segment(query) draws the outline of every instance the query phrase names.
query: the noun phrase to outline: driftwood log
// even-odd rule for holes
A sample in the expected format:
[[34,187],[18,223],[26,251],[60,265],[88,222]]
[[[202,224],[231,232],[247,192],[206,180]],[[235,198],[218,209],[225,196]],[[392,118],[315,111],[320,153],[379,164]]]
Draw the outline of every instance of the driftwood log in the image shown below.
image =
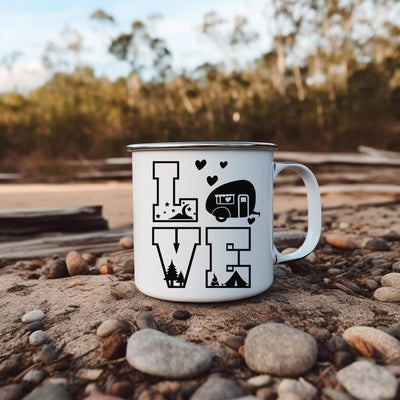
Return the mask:
[[57,232],[84,232],[108,230],[108,222],[102,216],[102,206],[97,205],[95,206],[73,207],[59,208],[37,209],[11,210],[0,210],[0,240],[1,242],[35,234]]

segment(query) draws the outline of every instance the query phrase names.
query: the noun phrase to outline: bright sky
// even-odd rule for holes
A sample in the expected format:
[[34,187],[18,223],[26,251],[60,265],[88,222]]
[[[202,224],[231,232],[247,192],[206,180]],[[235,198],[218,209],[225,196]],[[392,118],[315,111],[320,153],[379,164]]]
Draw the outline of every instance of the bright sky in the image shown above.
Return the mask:
[[[0,0],[0,92],[15,90],[25,93],[43,83],[49,78],[50,72],[44,68],[41,61],[48,43],[53,42],[59,45],[67,43],[62,38],[61,33],[66,27],[78,31],[83,37],[84,50],[80,57],[80,64],[88,64],[94,67],[97,75],[106,75],[112,78],[126,74],[127,68],[106,52],[110,37],[116,37],[120,33],[129,31],[130,24],[135,20],[147,21],[148,16],[155,13],[161,14],[163,18],[156,22],[154,31],[165,40],[173,55],[173,66],[179,70],[184,68],[191,69],[206,61],[219,61],[224,57],[220,50],[200,33],[200,26],[206,13],[213,10],[225,18],[233,21],[236,15],[245,14],[262,36],[262,40],[246,54],[250,58],[268,49],[267,26],[265,15],[265,1],[257,0],[116,0]],[[99,24],[89,18],[92,12],[100,8],[114,17],[117,25],[101,29]],[[19,52],[14,63],[8,63],[11,54]]]

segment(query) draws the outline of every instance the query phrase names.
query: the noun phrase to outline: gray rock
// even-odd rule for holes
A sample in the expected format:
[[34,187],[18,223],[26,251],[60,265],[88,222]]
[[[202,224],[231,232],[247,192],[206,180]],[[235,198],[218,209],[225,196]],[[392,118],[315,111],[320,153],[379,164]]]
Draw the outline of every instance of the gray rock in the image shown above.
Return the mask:
[[330,400],[353,400],[355,399],[351,396],[345,393],[335,389],[328,387],[324,387],[326,388],[323,388],[322,392],[325,397]]
[[45,318],[45,314],[42,310],[36,309],[38,310],[34,310],[30,311],[23,315],[22,319],[22,322],[27,323],[31,323],[36,321],[40,321],[44,319]]
[[44,371],[37,369],[31,369],[24,375],[23,380],[24,381],[30,382],[36,384],[38,384],[43,381],[43,380],[47,375]]
[[22,363],[20,359],[16,357],[12,357],[10,358],[5,360],[0,363],[0,376],[4,377],[10,374],[14,374],[16,375],[21,369]]
[[392,287],[387,287],[383,287],[377,288],[374,293],[374,298],[377,300],[385,302],[399,302],[400,300],[400,289]]
[[190,400],[218,400],[233,399],[238,398],[243,396],[244,394],[243,390],[236,385],[233,381],[227,379],[216,377],[212,377],[207,380],[207,382],[200,387],[196,391],[190,398]]
[[67,390],[63,386],[59,385],[46,385],[48,386],[39,387],[35,389],[29,394],[22,399],[24,400],[72,400]]
[[0,388],[0,400],[20,400],[24,391],[24,385],[20,383],[18,384],[10,384]]
[[391,400],[395,398],[397,392],[398,384],[396,378],[384,368],[366,360],[360,360],[362,361],[357,361],[337,372],[337,379],[350,394],[360,400]]
[[178,338],[172,337],[156,330],[152,329],[142,329],[132,335],[128,340],[126,357],[129,364],[140,371],[148,374],[170,378],[184,378],[197,376],[209,368],[212,362],[212,355],[210,351],[202,346],[193,344]]
[[29,343],[34,346],[40,346],[46,342],[47,341],[47,337],[44,331],[40,330],[39,330],[32,332],[29,336]]
[[58,259],[51,261],[49,265],[47,267],[46,265],[45,274],[49,279],[58,279],[66,277],[70,276],[69,275],[65,260],[63,259]]
[[311,400],[317,397],[318,391],[314,386],[302,378],[298,380],[290,379],[284,379],[279,383],[277,391],[279,399],[291,398],[289,396],[293,394],[296,395],[299,400]]
[[287,230],[283,231],[274,231],[273,239],[276,247],[280,248],[284,248],[291,247],[296,248],[300,246],[304,241],[306,237],[306,232],[302,231],[294,230]]
[[297,329],[284,324],[276,323],[266,323],[257,326],[250,330],[245,340],[244,351],[244,357],[249,368],[257,372],[271,374],[281,376],[297,376],[311,369],[316,362],[318,351],[318,346],[316,340],[310,335]]
[[38,330],[43,330],[43,322],[41,321],[33,321],[35,322],[27,323],[25,327],[26,331],[28,331],[32,332]]
[[157,325],[153,316],[150,312],[145,311],[140,313],[139,313],[137,317],[136,318],[136,325],[137,325],[139,329],[157,329]]
[[392,249],[391,248],[387,242],[383,239],[378,238],[376,239],[372,239],[367,242],[365,246],[368,249],[374,251],[389,251]]
[[101,337],[105,337],[110,335],[115,331],[118,329],[122,329],[124,326],[123,322],[117,319],[107,319],[100,324],[96,331],[96,334]]
[[343,333],[343,338],[351,345],[356,348],[358,343],[363,343],[372,347],[375,353],[386,362],[389,363],[397,363],[400,359],[400,341],[383,331],[372,327],[362,326],[356,326],[346,329]]
[[47,365],[52,363],[53,362],[57,359],[57,354],[53,346],[49,345],[44,345],[40,352],[40,357],[43,362]]
[[392,266],[392,271],[395,272],[400,272],[400,261],[397,261],[393,263]]
[[367,279],[366,283],[366,287],[371,290],[376,290],[379,286],[378,282],[377,282],[373,279]]
[[248,383],[251,385],[258,387],[268,386],[271,382],[272,384],[272,377],[269,375],[259,375],[248,379],[247,382]]

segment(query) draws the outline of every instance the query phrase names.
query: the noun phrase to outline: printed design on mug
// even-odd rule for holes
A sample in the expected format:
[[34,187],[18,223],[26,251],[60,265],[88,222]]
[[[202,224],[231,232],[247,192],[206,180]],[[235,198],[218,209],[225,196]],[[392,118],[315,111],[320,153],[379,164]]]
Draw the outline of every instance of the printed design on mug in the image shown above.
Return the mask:
[[248,217],[248,223],[251,225],[256,220],[250,215],[256,215],[260,216],[259,212],[254,211],[256,200],[256,194],[255,189],[251,182],[244,180],[239,180],[227,183],[220,186],[210,193],[206,201],[206,210],[215,217],[217,221],[222,222],[226,221],[229,218],[237,218]]
[[210,249],[210,267],[206,272],[206,288],[251,288],[251,265],[242,263],[241,258],[241,253],[251,251],[251,228],[224,228],[220,227],[214,228],[206,228],[206,244]]
[[179,161],[153,161],[153,179],[157,181],[157,197],[156,202],[153,206],[153,222],[197,222],[198,218],[198,198],[184,198],[176,199],[176,181],[179,180]]
[[201,235],[200,228],[191,228],[187,227],[173,228],[161,227],[152,229],[152,243],[157,249],[165,280],[168,288],[185,288],[197,246],[201,244]]

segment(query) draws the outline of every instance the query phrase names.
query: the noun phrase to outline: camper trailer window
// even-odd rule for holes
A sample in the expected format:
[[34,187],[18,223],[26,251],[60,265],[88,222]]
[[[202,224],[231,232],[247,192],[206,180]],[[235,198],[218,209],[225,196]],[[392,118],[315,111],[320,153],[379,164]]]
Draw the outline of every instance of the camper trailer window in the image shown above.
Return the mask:
[[219,205],[232,205],[234,204],[234,200],[235,198],[233,194],[217,194],[216,197],[216,204]]

